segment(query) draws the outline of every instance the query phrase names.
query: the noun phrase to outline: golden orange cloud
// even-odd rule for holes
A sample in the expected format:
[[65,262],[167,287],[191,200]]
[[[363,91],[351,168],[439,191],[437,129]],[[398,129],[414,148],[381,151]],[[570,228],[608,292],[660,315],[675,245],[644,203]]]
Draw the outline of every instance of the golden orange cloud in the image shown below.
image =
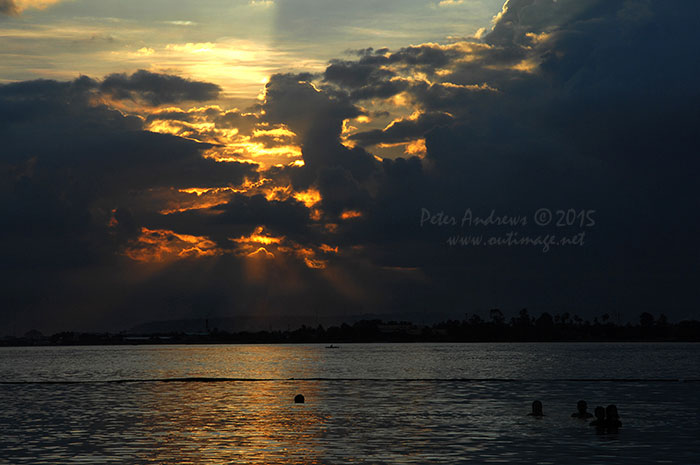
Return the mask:
[[[204,153],[204,157],[223,162],[245,162],[258,164],[263,168],[293,164],[303,164],[301,147],[295,143],[296,134],[283,124],[272,126],[258,120],[260,115],[252,113],[241,113],[236,110],[224,111],[217,105],[192,108],[186,110],[175,107],[163,108],[151,113],[151,119],[145,127],[149,131],[173,135],[204,143],[212,144],[211,148]],[[233,114],[239,117],[238,125],[232,128],[230,122],[221,122]],[[174,118],[167,118],[171,114],[175,114]]]
[[198,236],[179,234],[169,230],[151,230],[142,226],[140,236],[129,244],[124,253],[130,259],[140,262],[164,262],[188,258],[196,258],[220,255],[224,252],[217,247],[216,243],[203,236]]
[[270,252],[264,247],[259,247],[257,250],[248,254],[248,257],[255,258],[270,259],[274,259],[274,254]]
[[[165,207],[161,209],[159,213],[166,215],[193,210],[206,210],[221,205],[223,205],[230,201],[234,194],[255,195],[266,191],[267,185],[273,181],[268,178],[263,178],[256,181],[252,181],[247,179],[240,185],[236,187],[194,187],[178,189],[175,197],[167,199]],[[214,214],[222,213],[218,210],[212,210],[205,213]]]
[[346,210],[341,213],[341,219],[346,220],[358,218],[360,218],[363,216],[362,212],[355,210]]
[[188,189],[181,189],[177,191],[182,194],[190,194],[183,196],[179,196],[176,198],[168,201],[166,207],[159,211],[160,214],[167,215],[193,210],[203,210],[210,209],[217,206],[226,204],[237,190],[233,188],[192,188]]
[[292,254],[303,260],[306,266],[313,269],[324,269],[327,267],[328,261],[323,259],[318,258],[315,250],[309,247],[304,247],[297,244],[292,244],[292,246],[283,248],[285,252]]
[[302,245],[283,236],[274,236],[266,233],[264,226],[257,226],[251,235],[228,239],[238,245],[236,253],[240,256],[256,259],[273,259],[277,257],[292,257],[303,261],[308,268],[317,269],[325,269],[328,264],[328,260],[324,257],[333,254],[339,254],[339,246],[333,247],[327,244],[322,244],[318,246],[310,245]]
[[312,188],[305,191],[295,193],[293,196],[295,199],[303,203],[307,208],[311,208],[322,200],[321,193],[317,190]]
[[276,237],[265,234],[263,226],[258,226],[251,235],[247,236],[242,236],[238,238],[231,238],[230,240],[236,243],[241,244],[265,244],[263,245],[278,244],[284,240],[284,236]]
[[332,247],[326,244],[321,244],[320,249],[322,251],[326,253],[335,253],[337,254],[339,250],[339,248],[338,246],[334,247]]
[[14,6],[14,10],[12,13],[18,14],[28,9],[44,9],[59,2],[63,0],[13,0]]

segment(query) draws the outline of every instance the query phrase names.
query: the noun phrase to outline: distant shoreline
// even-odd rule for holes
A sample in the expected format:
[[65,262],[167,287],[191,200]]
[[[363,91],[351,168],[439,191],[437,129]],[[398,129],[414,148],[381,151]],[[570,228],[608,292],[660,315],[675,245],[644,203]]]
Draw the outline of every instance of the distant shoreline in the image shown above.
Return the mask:
[[[62,344],[42,343],[38,344],[26,343],[8,344],[0,342],[0,348],[54,347],[109,347],[138,346],[195,346],[218,345],[224,346],[261,345],[319,345],[326,344],[318,341],[270,342],[243,342],[183,341],[175,342],[167,340],[156,340],[158,341],[136,343],[128,342],[118,343],[114,342],[98,343],[68,343]],[[336,342],[343,345],[358,344],[379,344],[383,345],[400,344],[435,344],[439,345],[460,344],[587,344],[603,344],[618,343],[641,344],[672,344],[676,343],[691,344],[700,344],[699,340],[647,340],[643,341],[635,340],[572,340],[570,341],[358,341]]]
[[320,325],[316,327],[302,326],[296,330],[256,331],[229,331],[210,328],[208,319],[201,331],[135,331],[116,333],[65,332],[45,336],[35,329],[20,337],[6,337],[0,340],[0,347],[47,346],[77,346],[185,344],[197,345],[208,344],[315,344],[336,345],[356,343],[601,343],[628,343],[700,342],[700,322],[695,320],[669,323],[662,314],[658,319],[647,313],[640,315],[640,324],[617,325],[609,322],[601,323],[596,319],[592,323],[578,319],[570,320],[567,315],[553,317],[545,312],[538,318],[530,317],[525,310],[507,324],[496,311],[492,311],[492,319],[487,321],[474,317],[463,320],[450,320],[428,326],[404,321],[361,320],[351,325],[347,324],[325,328]]

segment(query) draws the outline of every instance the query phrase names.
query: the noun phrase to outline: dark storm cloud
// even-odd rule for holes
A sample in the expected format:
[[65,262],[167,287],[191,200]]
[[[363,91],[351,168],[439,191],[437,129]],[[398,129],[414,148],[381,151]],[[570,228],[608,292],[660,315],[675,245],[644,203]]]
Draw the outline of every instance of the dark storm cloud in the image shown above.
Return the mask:
[[208,237],[215,241],[221,248],[230,251],[240,247],[234,240],[237,238],[250,236],[259,227],[264,227],[264,234],[276,237],[284,237],[286,241],[316,247],[326,239],[320,228],[309,217],[309,210],[304,204],[294,199],[278,200],[269,200],[261,195],[250,195],[236,194],[226,203],[207,210],[192,210],[166,215],[148,216],[148,223],[152,228],[172,229],[180,233]]
[[228,128],[235,128],[244,133],[251,133],[253,129],[259,121],[258,115],[251,113],[243,113],[236,111],[226,111],[217,113],[213,110],[207,110],[208,116],[212,117],[217,127]]
[[393,77],[396,74],[390,70],[379,68],[371,64],[343,61],[337,61],[330,64],[326,69],[324,73],[324,80],[335,83],[343,87],[355,88],[364,86],[370,83]]
[[272,76],[266,87],[266,100],[263,106],[266,121],[276,124],[286,124],[294,132],[304,138],[308,137],[312,131],[319,135],[328,130],[328,137],[335,138],[340,135],[342,120],[355,117],[361,114],[360,110],[342,95],[337,98],[315,88],[312,83],[313,76],[309,74],[278,74]]
[[7,15],[14,15],[18,14],[19,11],[15,4],[14,0],[0,0],[0,13]]
[[144,70],[139,70],[131,75],[121,74],[112,74],[106,77],[99,87],[101,92],[117,100],[138,100],[154,106],[165,104],[170,104],[185,101],[206,101],[215,99],[221,90],[218,85],[206,82],[189,80],[178,76],[155,73]]
[[[386,284],[388,296],[401,286],[381,279],[375,267],[419,268],[429,279],[403,294],[384,301],[387,309],[414,308],[432,301],[437,307],[473,311],[501,305],[509,309],[527,305],[552,311],[571,309],[590,315],[599,309],[624,311],[631,317],[641,308],[663,312],[670,296],[681,317],[698,301],[690,291],[698,270],[691,257],[699,256],[691,235],[698,222],[684,223],[684,211],[697,211],[698,191],[691,174],[697,172],[695,131],[698,89],[691,77],[697,74],[697,60],[687,59],[688,46],[698,34],[684,15],[699,9],[689,2],[671,12],[659,2],[512,1],[484,42],[458,46],[422,45],[397,50],[364,51],[356,61],[331,62],[320,90],[312,85],[317,75],[277,75],[267,85],[264,122],[287,125],[300,136],[305,166],[281,169],[299,188],[316,187],[321,192],[324,215],[339,224],[335,234],[312,229],[299,204],[297,213],[275,223],[275,230],[335,243],[348,251],[361,246],[363,259],[374,265],[363,272]],[[529,215],[539,207],[597,209],[599,222],[586,247],[543,254],[538,250],[511,248],[458,249],[445,246],[446,230],[418,226],[421,208],[461,215],[466,207],[486,216],[491,209],[504,213]],[[343,120],[361,115],[357,100],[390,97],[402,92],[426,112],[417,121],[403,120],[385,130],[359,133],[353,138],[364,145],[426,137],[427,157],[377,161],[362,147],[350,149],[339,143]],[[229,228],[241,218],[251,218],[245,229],[268,217],[256,213],[272,208],[261,197],[241,210],[240,198],[224,208]],[[345,221],[339,215],[346,210],[360,210],[362,217]],[[428,75],[428,80],[414,79],[416,72]],[[205,234],[206,228],[191,233]]]
[[266,100],[263,106],[266,121],[275,124],[284,123],[300,137],[305,167],[293,177],[296,186],[304,188],[312,184],[320,172],[327,168],[341,168],[348,171],[355,179],[365,181],[376,168],[377,163],[372,155],[360,148],[349,149],[340,143],[343,120],[360,116],[361,110],[351,103],[343,93],[335,95],[315,89],[313,85],[306,81],[311,76],[283,75],[274,75],[266,86]]
[[[449,311],[456,315],[493,308],[580,312],[585,317],[612,311],[633,319],[640,311],[667,312],[674,318],[697,316],[698,244],[698,137],[700,89],[696,79],[700,66],[693,51],[700,34],[695,24],[700,8],[697,2],[625,1],[511,0],[489,34],[471,44],[446,45],[426,44],[396,50],[364,50],[355,61],[333,61],[323,75],[285,74],[271,76],[258,115],[209,109],[205,115],[177,111],[148,117],[186,122],[205,117],[226,128],[288,127],[297,135],[305,165],[273,167],[259,173],[251,166],[213,163],[200,157],[207,144],[143,132],[143,120],[90,104],[90,95],[106,92],[103,83],[87,78],[65,83],[38,81],[0,87],[0,135],[3,141],[3,240],[14,247],[3,254],[8,286],[17,285],[9,297],[20,303],[33,286],[16,275],[22,261],[34,266],[44,260],[60,270],[71,267],[87,270],[136,234],[141,226],[212,238],[220,247],[236,247],[228,239],[249,234],[258,226],[308,247],[322,243],[340,248],[326,275],[309,269],[299,260],[290,260],[285,269],[262,265],[251,274],[247,262],[232,254],[178,262],[150,280],[152,287],[137,287],[129,304],[167,316],[171,297],[184,305],[171,314],[206,313],[207,304],[220,309],[280,308],[299,313],[307,296],[316,305],[364,311]],[[546,254],[532,247],[447,247],[445,238],[454,234],[503,234],[509,230],[497,227],[476,230],[420,226],[421,208],[461,217],[466,207],[486,217],[492,209],[501,214],[530,216],[539,208],[597,210],[585,247],[553,250]],[[214,207],[169,214],[131,210],[118,201],[132,190],[200,183],[222,186],[261,176],[283,186],[288,179],[297,190],[319,189],[319,220],[300,201],[237,193]],[[361,108],[368,100],[401,94],[422,113],[416,119],[400,119],[384,130],[362,131],[350,136],[359,145],[351,149],[342,143],[344,121],[392,107]],[[184,95],[205,98],[210,91],[159,90],[126,76],[115,80],[111,96],[159,103]],[[425,137],[426,155],[379,161],[364,146],[407,141]],[[117,231],[95,228],[95,204],[116,208]],[[567,234],[575,228],[537,228],[531,223],[521,234]],[[423,278],[409,282],[386,270],[417,270]],[[178,88],[187,80],[167,79]]]
[[408,80],[399,78],[389,81],[381,81],[363,86],[359,88],[353,89],[349,92],[349,96],[352,101],[358,101],[376,98],[383,99],[387,99],[403,92],[410,88],[411,84]]
[[[643,7],[647,0],[617,0],[613,1],[591,0],[576,1],[568,0],[508,0],[502,12],[498,17],[493,29],[486,37],[485,41],[508,49],[531,45],[531,40],[527,34],[569,29],[576,22],[590,20],[594,22],[601,20],[618,21],[618,12],[623,12],[630,7],[634,8]],[[595,38],[586,36],[587,41]]]
[[349,98],[352,102],[376,98],[388,98],[410,89],[418,84],[405,76],[413,77],[417,72],[425,73],[429,76],[433,76],[439,69],[450,64],[455,60],[463,56],[463,51],[453,47],[446,47],[434,44],[407,47],[393,53],[383,49],[378,50],[368,49],[359,51],[360,59],[356,61],[333,61],[326,69],[323,76],[326,83],[334,84],[348,91]]
[[3,227],[0,232],[6,242],[23,245],[6,252],[4,263],[31,268],[37,260],[58,267],[94,260],[93,253],[100,254],[114,246],[111,235],[115,232],[107,230],[108,212],[95,210],[97,204],[117,208],[130,191],[160,187],[225,186],[240,184],[246,177],[253,179],[257,176],[254,165],[235,163],[219,163],[201,156],[207,145],[171,136],[143,131],[141,119],[124,115],[107,107],[90,103],[95,81],[84,77],[71,82],[35,81],[0,86],[0,135],[3,147],[2,156],[3,197],[1,202]]
[[[3,316],[3,325],[33,308],[39,310],[26,316],[46,322],[53,318],[60,319],[83,307],[109,308],[113,305],[103,299],[119,300],[112,287],[125,271],[121,249],[138,236],[147,216],[132,198],[137,194],[160,189],[198,187],[237,186],[245,179],[257,180],[256,165],[240,163],[218,163],[201,155],[210,146],[173,136],[144,131],[142,118],[123,114],[98,103],[102,88],[98,80],[82,77],[70,82],[43,80],[0,85],[0,138],[2,142],[0,161],[0,239],[5,244],[0,269],[6,312]],[[184,90],[166,89],[164,95],[194,97],[200,94],[187,90],[188,81],[162,77],[167,81],[183,84]],[[129,91],[149,93],[147,85]],[[159,89],[146,98],[154,100]],[[92,289],[83,289],[88,281]]]
[[[407,169],[418,159],[387,161],[362,180],[338,170],[318,173],[317,184],[334,187],[335,211],[343,204],[365,209],[363,218],[340,227],[346,241],[366,244],[369,256],[385,265],[418,266],[429,272],[443,305],[519,305],[518,300],[543,306],[572,305],[579,311],[609,307],[617,291],[617,302],[631,315],[639,308],[662,310],[670,294],[687,315],[698,301],[689,291],[697,274],[697,248],[690,232],[699,228],[696,219],[684,224],[682,212],[696,210],[700,196],[690,173],[697,173],[697,113],[691,110],[699,101],[699,87],[693,80],[700,66],[688,47],[699,38],[691,20],[700,10],[696,3],[684,2],[673,8],[654,1],[509,1],[493,30],[479,43],[450,48],[431,44],[394,51],[363,50],[355,62],[332,63],[324,81],[353,102],[402,92],[430,114],[450,113],[454,119],[433,124],[404,120],[384,130],[365,131],[349,136],[364,146],[426,136],[428,170]],[[439,230],[417,229],[415,222],[422,207],[461,213],[467,205],[477,210],[531,213],[543,205],[564,208],[595,208],[600,222],[587,249],[558,251],[556,256],[511,249],[446,249]],[[433,81],[410,81],[397,75],[409,77],[411,72],[426,73]],[[463,288],[457,285],[456,276],[463,276],[471,283]],[[617,280],[626,283],[613,289],[605,283]],[[395,179],[397,171],[403,173],[405,185]],[[583,296],[572,304],[567,295]],[[485,297],[484,288],[490,289],[494,298]],[[648,291],[657,283],[659,292]]]
[[[481,91],[493,91],[498,90],[486,83],[498,83],[507,84],[522,77],[522,73],[509,68],[523,60],[525,48],[519,47],[516,55],[503,48],[475,42],[462,42],[448,45],[428,44],[404,48],[394,53],[384,52],[362,51],[357,61],[340,61],[331,63],[324,74],[325,91],[335,86],[343,88],[352,102],[379,98],[386,99],[405,92],[417,99],[417,103],[429,108],[448,109],[444,102],[451,102],[451,111],[458,111]],[[433,105],[432,99],[441,100]]]
[[328,166],[320,170],[317,179],[317,185],[323,197],[322,205],[325,211],[330,215],[336,216],[340,214],[345,210],[363,209],[367,207],[370,201],[371,197],[367,189],[366,184],[362,183],[354,176],[352,171],[341,166]]
[[33,81],[0,86],[0,98],[4,102],[0,118],[6,153],[4,160],[25,160],[35,156],[40,166],[49,165],[57,169],[70,166],[71,170],[100,185],[100,190],[133,188],[137,189],[164,185],[185,187],[201,183],[209,183],[213,186],[224,186],[238,183],[253,170],[249,165],[230,163],[219,164],[201,157],[201,152],[211,146],[171,136],[143,131],[142,121],[139,117],[128,116],[102,105],[91,105],[90,99],[96,86],[96,81],[83,77],[71,82]]
[[196,119],[197,114],[183,110],[177,109],[167,109],[169,110],[158,112],[148,114],[146,118],[146,122],[151,122],[159,120],[177,121],[186,122],[192,122]]
[[357,63],[358,66],[352,67],[352,62],[344,63],[347,68],[356,72],[363,67],[367,73],[370,66],[385,65],[400,65],[410,67],[416,70],[427,71],[431,72],[447,65],[454,60],[463,56],[462,52],[454,48],[445,47],[435,44],[421,44],[423,45],[404,47],[393,53],[386,49],[381,49],[377,50],[369,49],[358,51],[360,58]]
[[[394,53],[390,54],[387,58],[388,64],[401,64],[419,69],[426,69],[430,70],[442,67],[446,65],[461,55],[459,51],[452,49],[448,49],[437,47],[430,45],[422,45],[420,46],[412,46],[404,48]],[[373,61],[372,58],[364,57],[360,61],[369,62]]]
[[[256,165],[217,162],[200,157],[208,145],[172,136],[143,131],[144,120],[92,103],[101,92],[99,82],[85,77],[71,82],[40,81],[1,86],[2,109],[3,163],[7,164],[2,184],[4,188],[2,240],[15,246],[3,253],[5,300],[12,303],[12,310],[3,316],[3,324],[16,318],[24,324],[69,329],[88,324],[116,324],[118,328],[140,319],[169,318],[222,310],[246,312],[266,310],[255,292],[264,292],[266,301],[279,313],[285,308],[298,313],[310,305],[323,305],[336,311],[363,310],[358,297],[381,301],[376,282],[361,286],[362,294],[333,290],[336,285],[351,288],[352,278],[340,278],[333,286],[309,269],[293,247],[290,259],[258,271],[278,284],[274,290],[264,290],[267,285],[250,278],[245,257],[229,253],[238,245],[228,239],[249,235],[258,227],[305,247],[317,246],[328,238],[309,218],[309,209],[297,200],[269,200],[260,195],[234,195],[227,203],[204,210],[193,210],[166,215],[157,213],[158,203],[144,200],[167,188],[235,186],[245,178],[257,180]],[[277,123],[293,127],[308,144],[310,183],[316,181],[319,172],[344,170],[364,180],[377,162],[361,149],[349,150],[338,142],[343,119],[360,113],[354,106],[314,90],[302,76],[274,78],[270,83],[264,123],[273,129]],[[157,276],[144,280],[121,252],[140,236],[142,226],[151,230],[146,239],[177,242],[179,237],[166,231],[212,238],[228,255],[172,264]],[[252,131],[260,117],[235,111],[225,112],[213,108],[191,112],[170,110],[147,117],[147,122],[163,119],[185,121],[205,118],[221,126]],[[345,185],[326,185],[328,202],[334,201]],[[280,176],[297,177],[302,170],[287,167]],[[85,315],[92,306],[104,316],[100,317]],[[338,209],[353,204],[345,194]],[[348,263],[343,272],[357,266]]]
[[375,130],[355,133],[348,138],[354,140],[363,146],[369,146],[381,143],[393,143],[411,141],[425,136],[427,132],[439,126],[447,125],[453,121],[453,117],[446,113],[435,112],[437,113],[425,113],[420,115],[415,119],[402,119],[394,122],[389,126],[381,130]]
[[450,83],[420,83],[410,88],[410,94],[416,103],[426,110],[433,112],[447,112],[465,118],[469,115],[475,117],[485,110],[485,106],[492,105],[503,99],[498,95],[500,90],[484,85],[454,85]]

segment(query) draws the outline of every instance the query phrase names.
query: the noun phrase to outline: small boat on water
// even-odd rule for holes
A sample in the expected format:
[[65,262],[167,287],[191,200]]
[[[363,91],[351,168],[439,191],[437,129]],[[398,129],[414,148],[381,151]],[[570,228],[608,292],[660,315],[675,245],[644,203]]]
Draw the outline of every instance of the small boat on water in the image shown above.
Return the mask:
[[336,349],[340,347],[338,346],[336,346],[332,344],[330,345],[325,347],[325,348],[330,349]]

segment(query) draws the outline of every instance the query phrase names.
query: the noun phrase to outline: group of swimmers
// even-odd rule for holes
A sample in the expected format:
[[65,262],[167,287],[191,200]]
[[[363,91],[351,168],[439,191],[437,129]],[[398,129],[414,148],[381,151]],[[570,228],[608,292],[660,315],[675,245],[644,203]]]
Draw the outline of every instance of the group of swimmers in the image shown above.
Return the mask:
[[[596,427],[597,432],[601,433],[610,432],[616,432],[622,426],[617,409],[616,405],[612,404],[605,408],[601,406],[595,407],[595,416],[587,411],[587,403],[584,399],[577,402],[577,411],[571,414],[571,418],[575,418],[585,420],[595,417],[596,419],[589,424]],[[528,416],[540,417],[544,417],[542,401],[536,400],[532,404],[532,411]],[[294,403],[304,403],[306,398],[301,394],[297,394],[294,399]]]
[[[587,411],[587,402],[581,399],[577,404],[577,412],[572,413],[571,417],[585,420],[596,417],[589,425],[594,426],[598,432],[616,432],[622,426],[616,405],[612,404],[605,408],[601,406],[596,407],[594,411],[596,415],[593,415]],[[542,401],[537,400],[532,403],[532,412],[528,415],[536,417],[544,417]]]

